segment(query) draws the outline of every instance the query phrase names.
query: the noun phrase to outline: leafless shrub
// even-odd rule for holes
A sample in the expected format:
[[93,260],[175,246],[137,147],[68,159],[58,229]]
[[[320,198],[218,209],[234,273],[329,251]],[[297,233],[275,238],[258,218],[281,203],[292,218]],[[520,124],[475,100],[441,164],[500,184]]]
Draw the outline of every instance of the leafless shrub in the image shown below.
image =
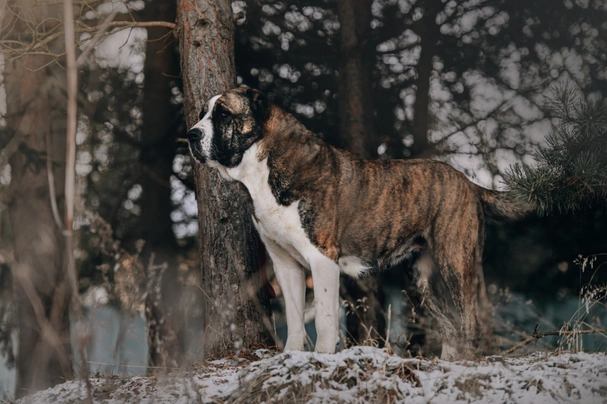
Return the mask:
[[569,321],[563,324],[560,330],[563,337],[559,344],[559,350],[564,349],[569,351],[578,352],[584,350],[584,344],[583,335],[589,334],[593,334],[602,339],[607,347],[607,332],[601,318],[605,318],[607,306],[607,285],[603,284],[598,285],[592,283],[598,271],[603,264],[595,267],[598,256],[604,254],[596,254],[588,256],[579,256],[574,262],[580,269],[582,273],[588,270],[594,270],[588,284],[582,286],[579,293],[578,308]]
[[[111,300],[117,303],[121,309],[133,316],[138,314],[145,315],[148,330],[147,334],[150,346],[156,350],[157,357],[162,359],[158,361],[166,366],[177,366],[177,356],[181,353],[175,351],[177,337],[175,331],[171,328],[169,319],[165,318],[165,313],[161,310],[162,294],[162,282],[163,276],[168,267],[166,263],[155,264],[155,255],[151,254],[147,267],[142,263],[141,254],[144,244],[143,240],[136,241],[136,254],[131,254],[121,247],[120,242],[113,237],[113,231],[110,225],[96,213],[89,217],[89,228],[91,232],[99,237],[99,249],[108,261],[98,266],[104,280],[104,286]],[[124,336],[129,318],[124,318],[121,324],[116,345],[119,346]]]

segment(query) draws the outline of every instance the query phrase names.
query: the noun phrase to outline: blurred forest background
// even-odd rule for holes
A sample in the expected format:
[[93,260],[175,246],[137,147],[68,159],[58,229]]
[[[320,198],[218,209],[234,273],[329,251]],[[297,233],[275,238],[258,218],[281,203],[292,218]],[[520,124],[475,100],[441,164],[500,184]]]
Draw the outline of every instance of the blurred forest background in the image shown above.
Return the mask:
[[[40,341],[55,334],[65,355],[86,356],[90,372],[140,374],[155,367],[172,368],[203,358],[205,313],[203,278],[210,255],[223,253],[198,247],[212,222],[199,221],[195,183],[201,184],[183,138],[187,123],[206,100],[187,105],[183,46],[206,48],[208,39],[191,35],[189,43],[179,45],[178,38],[216,23],[194,16],[191,27],[180,16],[230,3],[223,0],[193,2],[169,0],[74,1],[76,41],[78,45],[78,102],[74,228],[75,256],[84,321],[68,315],[66,297],[58,294],[63,288],[63,235],[53,215],[51,200],[55,198],[63,215],[67,90],[61,2],[4,0],[0,11],[3,80],[0,91],[0,343],[3,351],[0,386],[6,398],[57,383],[71,375],[73,364],[40,348]],[[233,38],[235,83],[258,88],[328,142],[368,158],[434,158],[450,163],[479,185],[500,190],[542,159],[537,150],[559,144],[550,140],[570,117],[570,125],[600,122],[591,128],[599,142],[587,153],[606,145],[607,45],[607,0],[340,0],[272,1],[231,1],[230,20]],[[607,222],[603,196],[584,206],[548,205],[540,214],[515,223],[488,223],[484,263],[485,286],[498,347],[505,349],[540,323],[544,330],[558,329],[577,312],[582,285],[607,281],[602,265],[607,248]],[[391,341],[395,349],[428,355],[436,352],[435,339],[419,308],[410,306],[405,269],[387,272],[362,284],[344,278],[343,297],[349,300],[344,328],[348,343],[385,338],[386,314],[391,307]],[[271,335],[284,335],[280,299],[272,299]],[[594,158],[585,170],[604,170],[607,161]],[[536,177],[551,185],[553,177],[545,173]],[[191,79],[206,85],[207,76]],[[413,311],[417,314],[415,323],[407,321]],[[270,282],[281,296],[270,271]],[[213,74],[225,74],[219,64]],[[607,321],[603,313],[594,322]]]

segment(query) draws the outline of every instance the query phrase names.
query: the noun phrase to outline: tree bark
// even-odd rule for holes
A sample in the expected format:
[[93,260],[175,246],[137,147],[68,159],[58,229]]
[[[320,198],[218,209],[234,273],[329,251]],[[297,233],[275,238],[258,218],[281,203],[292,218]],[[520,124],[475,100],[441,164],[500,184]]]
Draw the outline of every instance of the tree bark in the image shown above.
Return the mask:
[[[150,269],[149,262],[153,252],[155,265],[166,263],[167,267],[158,283],[161,288],[160,293],[148,293],[146,297],[146,315],[148,330],[150,365],[157,367],[174,367],[179,363],[185,350],[183,310],[178,303],[180,292],[178,277],[178,247],[172,228],[171,214],[173,210],[170,181],[175,150],[175,139],[178,129],[178,111],[176,106],[171,103],[173,97],[172,88],[176,86],[179,75],[179,60],[173,35],[169,29],[161,27],[151,27],[147,29],[146,56],[144,67],[143,103],[142,107],[143,119],[140,155],[142,196],[140,200],[142,210],[140,238],[146,241],[141,255],[144,265]],[[176,21],[176,0],[147,1],[143,13],[143,21]],[[157,276],[160,272],[153,271],[148,276]],[[160,302],[154,299],[160,295]]]
[[[12,197],[8,204],[16,263],[12,267],[15,297],[19,317],[16,388],[15,396],[20,397],[65,381],[73,377],[68,310],[70,296],[68,279],[64,271],[64,240],[60,229],[53,218],[46,165],[47,148],[52,151],[54,165],[64,167],[65,155],[65,111],[56,108],[65,105],[65,71],[50,63],[50,58],[42,55],[26,55],[21,58],[6,63],[4,73],[6,89],[8,126],[12,131],[24,135],[19,149],[10,160],[12,178],[9,193]],[[8,6],[16,14],[4,13],[4,27],[14,23],[12,34],[27,32],[26,21],[37,25],[43,23],[44,19],[62,15],[62,4],[41,6],[32,1],[9,1]],[[63,169],[57,169],[55,174],[57,195],[60,202],[63,198]],[[25,20],[11,20],[17,16]],[[47,146],[47,139],[51,139],[51,144]]]
[[421,47],[420,57],[416,67],[417,77],[415,82],[416,90],[416,97],[414,105],[414,115],[412,129],[413,143],[410,149],[410,157],[419,158],[425,158],[429,157],[433,154],[434,150],[428,139],[430,127],[430,118],[429,105],[431,100],[430,95],[430,82],[433,69],[433,59],[436,54],[440,35],[440,27],[436,22],[436,17],[442,6],[441,0],[425,0],[423,4],[424,9],[422,18],[414,31],[421,37],[420,43]]
[[339,72],[340,133],[343,146],[347,149],[363,158],[371,158],[376,156],[377,145],[375,141],[373,128],[372,87],[372,71],[374,56],[370,47],[371,41],[371,0],[338,0],[338,13],[340,24],[340,35],[342,60]]
[[[377,156],[376,152],[378,144],[373,132],[373,104],[371,96],[372,70],[374,58],[373,49],[369,48],[371,33],[371,0],[338,0],[342,62],[339,78],[340,132],[342,143],[349,151],[363,158],[373,158]],[[358,343],[379,342],[385,338],[385,315],[383,307],[383,294],[380,287],[378,277],[371,277],[361,280],[345,277],[343,282],[342,295],[351,304],[348,310],[347,323],[348,336]]]
[[[206,358],[226,355],[257,346],[273,345],[273,337],[269,320],[269,300],[262,287],[259,271],[258,239],[251,220],[251,204],[249,195],[241,184],[223,181],[217,172],[199,164],[195,164],[194,172],[198,210],[199,236],[202,278],[201,288],[205,296],[204,354]],[[198,120],[197,116],[205,103],[213,96],[234,87],[236,83],[234,59],[234,25],[231,4],[229,0],[178,0],[177,15],[179,45],[183,83],[186,123],[189,128]]]

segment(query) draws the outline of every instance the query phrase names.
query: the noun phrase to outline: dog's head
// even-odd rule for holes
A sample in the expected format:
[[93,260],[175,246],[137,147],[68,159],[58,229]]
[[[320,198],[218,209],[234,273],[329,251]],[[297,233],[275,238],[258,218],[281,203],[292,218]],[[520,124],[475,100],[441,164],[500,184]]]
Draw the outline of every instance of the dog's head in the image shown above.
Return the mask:
[[228,169],[239,165],[246,150],[262,137],[263,122],[267,119],[269,108],[267,98],[260,91],[248,88],[236,88],[213,97],[209,100],[206,107],[199,113],[200,121],[193,126],[188,133],[191,154],[201,163],[207,162],[214,167],[218,163]]

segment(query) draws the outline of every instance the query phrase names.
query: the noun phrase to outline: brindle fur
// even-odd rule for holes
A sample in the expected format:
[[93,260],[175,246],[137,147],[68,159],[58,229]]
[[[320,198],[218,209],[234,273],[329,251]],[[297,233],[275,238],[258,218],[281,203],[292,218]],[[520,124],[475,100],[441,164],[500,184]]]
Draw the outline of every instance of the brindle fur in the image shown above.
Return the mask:
[[[218,161],[225,166],[238,165],[246,148],[259,141],[259,160],[267,159],[269,170],[269,184],[278,204],[288,206],[297,201],[302,226],[311,242],[325,255],[337,263],[343,257],[357,257],[370,270],[382,270],[397,264],[411,255],[414,250],[421,250],[420,265],[425,263],[425,270],[418,270],[417,281],[427,311],[436,319],[444,340],[452,347],[459,347],[460,356],[469,354],[479,335],[480,327],[477,315],[477,271],[481,264],[485,214],[512,219],[524,215],[530,207],[516,203],[508,194],[484,189],[470,182],[463,174],[446,164],[430,160],[362,160],[345,151],[330,146],[308,130],[294,117],[268,102],[262,94],[255,90],[239,88],[225,94],[216,102],[232,112],[234,132],[240,138],[229,142],[234,149],[226,151],[225,139],[217,139]],[[223,134],[222,124],[218,118],[216,130]]]

